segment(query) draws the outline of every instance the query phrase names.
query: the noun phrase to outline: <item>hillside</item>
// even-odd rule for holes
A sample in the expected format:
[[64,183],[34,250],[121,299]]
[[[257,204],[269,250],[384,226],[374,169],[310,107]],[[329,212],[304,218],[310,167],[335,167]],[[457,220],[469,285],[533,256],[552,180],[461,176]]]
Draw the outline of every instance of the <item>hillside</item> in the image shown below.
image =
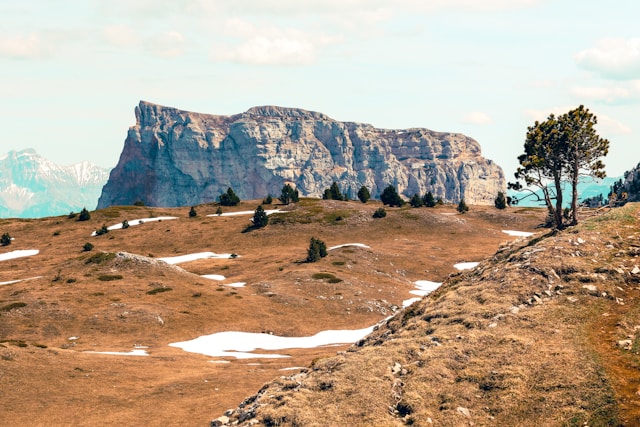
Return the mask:
[[[515,239],[501,230],[533,231],[544,216],[543,210],[512,208],[502,211],[487,207],[473,207],[466,215],[459,215],[451,205],[431,209],[387,208],[387,218],[374,220],[371,215],[381,204],[303,199],[296,205],[266,207],[286,211],[272,215],[267,228],[246,232],[250,215],[215,216],[218,205],[197,206],[198,217],[188,218],[188,209],[155,209],[144,207],[115,207],[93,212],[89,221],[61,217],[32,220],[0,220],[0,231],[15,238],[9,246],[0,249],[0,394],[3,404],[3,422],[13,426],[120,425],[144,424],[148,426],[204,425],[258,390],[266,382],[309,366],[313,360],[331,356],[350,345],[287,349],[257,352],[285,354],[288,358],[258,358],[213,357],[186,352],[169,344],[223,331],[253,332],[276,337],[305,337],[322,331],[367,328],[400,310],[419,280],[440,281],[456,271],[454,263],[479,261],[493,254],[501,243]],[[312,236],[320,237],[330,247],[359,242],[369,247],[347,246],[331,250],[326,258],[311,264],[303,262]],[[232,259],[201,259],[172,266],[158,262],[156,258],[208,252],[239,255]],[[95,229],[137,219],[172,216],[177,219],[147,222],[91,238]],[[235,208],[223,208],[224,212],[254,210],[259,202],[243,202]],[[9,252],[39,250],[37,255],[6,260]],[[147,357],[88,353],[88,351],[143,354]],[[226,278],[219,282],[199,276],[214,274]],[[82,249],[88,241],[96,247],[88,253]],[[115,255],[122,251],[140,256]],[[230,286],[245,281],[245,287]]]

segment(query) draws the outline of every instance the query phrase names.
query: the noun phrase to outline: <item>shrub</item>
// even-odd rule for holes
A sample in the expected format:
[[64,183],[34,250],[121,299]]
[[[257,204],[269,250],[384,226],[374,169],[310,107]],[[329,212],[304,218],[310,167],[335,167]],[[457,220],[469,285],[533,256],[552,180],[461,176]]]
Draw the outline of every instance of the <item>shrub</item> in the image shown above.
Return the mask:
[[172,291],[172,288],[170,287],[160,287],[153,289],[146,292],[146,294],[151,295],[152,295],[164,292]]
[[325,189],[323,196],[323,199],[328,200],[346,200],[346,196],[343,195],[337,183],[334,181],[329,189]]
[[72,219],[76,217],[77,216],[76,213],[75,214],[72,210],[67,217],[68,219]]
[[23,302],[16,302],[3,306],[4,307],[0,308],[0,312],[7,312],[17,308],[21,308],[27,306],[27,304]]
[[220,206],[218,206],[216,211],[216,215],[220,216],[220,214],[221,216],[223,212]]
[[89,212],[86,208],[86,207],[82,209],[78,217],[78,221],[86,221],[90,219],[91,217]]
[[122,225],[122,229],[126,229],[130,227],[130,226],[127,219],[125,219],[124,221],[123,219]]
[[94,247],[94,245],[88,242],[86,243],[85,243],[83,247],[83,251],[91,251]]
[[507,201],[503,192],[498,192],[498,194],[494,202],[495,207],[499,209],[505,209],[507,206]]
[[326,245],[322,240],[312,237],[310,240],[310,244],[307,253],[307,257],[306,262],[316,262],[322,258],[327,256],[327,252]]
[[103,224],[103,226],[99,229],[95,231],[96,235],[98,236],[103,235],[109,232],[109,231],[105,224]]
[[223,206],[235,206],[240,203],[240,198],[236,195],[231,187],[229,187],[226,193],[221,194],[219,197],[220,204]]
[[382,201],[384,205],[388,205],[391,207],[396,206],[400,207],[404,205],[404,201],[398,194],[394,186],[389,184],[383,191],[380,196],[380,200]]
[[256,209],[254,213],[253,220],[253,226],[256,228],[260,228],[264,227],[269,224],[268,223],[269,219],[265,211],[261,205],[259,205]]
[[192,206],[190,209],[189,213],[189,217],[191,217],[192,218],[197,216],[197,213],[194,207]]
[[287,205],[292,202],[299,202],[299,195],[298,190],[293,188],[290,184],[285,184],[282,189],[279,199],[283,204]]
[[112,281],[119,280],[123,279],[123,276],[118,274],[106,274],[98,276],[98,280],[103,281]]
[[271,195],[269,193],[266,198],[263,200],[263,204],[267,205],[271,205],[273,201],[273,199]]
[[5,246],[7,246],[11,244],[12,239],[9,233],[5,233],[1,236],[0,241],[0,245]]
[[460,213],[464,213],[468,211],[469,211],[469,207],[466,204],[464,200],[465,199],[461,199],[457,207],[457,211]]
[[140,200],[136,200],[138,201],[134,202],[134,206],[145,206],[144,202]]
[[373,218],[382,218],[386,217],[386,210],[382,207],[376,210],[373,215]]
[[417,194],[414,194],[411,199],[410,201],[410,205],[415,208],[423,207],[424,206],[424,202],[422,198]]
[[426,207],[435,207],[437,202],[436,202],[432,193],[431,192],[427,192],[424,196],[423,198],[423,202]]
[[366,203],[370,198],[370,193],[366,186],[362,186],[359,190],[357,194],[358,198],[362,203]]

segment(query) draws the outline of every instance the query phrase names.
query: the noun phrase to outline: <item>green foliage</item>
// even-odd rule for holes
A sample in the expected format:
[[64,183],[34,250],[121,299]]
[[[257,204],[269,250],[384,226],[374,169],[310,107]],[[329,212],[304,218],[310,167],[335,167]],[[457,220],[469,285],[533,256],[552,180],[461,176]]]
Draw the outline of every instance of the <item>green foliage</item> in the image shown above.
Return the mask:
[[427,192],[423,197],[423,202],[426,207],[435,207],[437,202],[436,202],[432,193],[431,192]]
[[328,200],[347,200],[345,195],[342,194],[340,189],[337,183],[334,181],[329,189],[325,189],[323,196],[323,199]]
[[327,256],[327,251],[325,243],[322,240],[311,237],[310,244],[307,252],[307,256],[306,261],[309,262],[316,262],[322,258]]
[[106,225],[104,223],[103,226],[99,229],[95,231],[96,236],[104,235],[105,234],[109,232],[109,231]]
[[292,202],[297,203],[299,200],[299,195],[298,190],[293,188],[290,184],[285,184],[282,189],[279,199],[283,204],[287,205]]
[[[520,191],[524,189],[536,194],[527,187],[538,187],[541,191],[543,200],[556,227],[560,229],[568,225],[574,225],[578,223],[577,211],[578,195],[577,189],[579,177],[584,175],[601,178],[605,177],[604,164],[600,159],[608,153],[609,141],[598,136],[594,127],[597,123],[597,118],[582,105],[558,117],[552,114],[543,122],[536,121],[533,126],[528,127],[523,154],[517,158],[520,164],[515,174],[516,183],[509,183],[509,188]],[[563,215],[563,202],[562,189],[563,181],[569,181],[572,187],[571,218],[568,224]],[[520,182],[524,182],[525,188]]]
[[235,206],[240,203],[240,198],[236,195],[231,187],[229,187],[226,193],[221,194],[219,197],[220,204],[223,206]]
[[461,199],[457,207],[457,211],[460,213],[464,213],[470,210],[469,209],[469,208],[465,202],[465,200],[463,199]]
[[82,209],[78,217],[78,221],[86,221],[90,219],[91,217],[89,212],[86,208],[86,207]]
[[387,214],[386,211],[383,207],[379,208],[373,213],[373,218],[382,218],[386,217]]
[[87,251],[86,252],[93,250],[94,246],[94,245],[88,242],[86,243],[85,243],[83,247],[83,251]]
[[327,273],[324,272],[320,273],[314,273],[312,276],[313,279],[318,280],[327,280],[328,283],[339,283],[343,281],[343,280],[330,273]]
[[266,226],[267,224],[268,226],[269,219],[264,209],[260,204],[256,209],[253,216],[253,227],[257,228],[261,228]]
[[123,279],[123,276],[119,274],[106,274],[98,276],[98,280],[103,281],[112,281],[119,280]]
[[11,244],[12,239],[9,233],[5,233],[1,236],[0,241],[0,245],[3,246],[7,246]]
[[161,287],[155,288],[146,292],[146,294],[150,295],[154,295],[160,293],[171,291],[172,291],[172,288],[170,287],[163,287],[165,286]]
[[218,216],[222,215],[223,212],[220,206],[218,206],[216,210],[216,215],[218,215]]
[[507,206],[507,201],[503,192],[500,191],[494,201],[494,204],[496,208],[501,210],[506,208]]
[[381,195],[380,194],[380,199],[384,205],[388,205],[391,207],[396,206],[400,207],[404,205],[404,201],[398,194],[394,186],[389,184],[383,191]]
[[197,213],[194,206],[191,206],[189,213],[189,217],[192,218],[197,216]]
[[367,187],[363,185],[359,190],[357,194],[358,198],[362,203],[366,203],[370,198],[370,193]]
[[115,253],[102,252],[94,254],[85,261],[85,264],[101,264],[108,261],[112,260],[116,257]]
[[423,207],[424,206],[424,202],[422,198],[417,194],[414,194],[411,199],[410,201],[410,205],[415,208]]
[[271,194],[268,194],[266,198],[264,199],[262,203],[266,205],[271,205],[273,201]]

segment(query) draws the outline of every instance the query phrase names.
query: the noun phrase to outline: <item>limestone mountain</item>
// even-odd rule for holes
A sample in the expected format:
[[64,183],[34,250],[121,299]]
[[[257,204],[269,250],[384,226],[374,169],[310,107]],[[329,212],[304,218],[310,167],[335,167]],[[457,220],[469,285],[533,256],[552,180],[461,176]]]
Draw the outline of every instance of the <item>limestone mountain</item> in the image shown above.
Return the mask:
[[89,162],[83,162],[67,166],[60,166],[42,157],[33,148],[20,151],[12,151],[0,157],[0,217],[11,217],[34,218],[67,214],[72,211],[76,212],[85,207],[93,209],[96,205],[101,189],[108,179],[108,169],[99,167]]
[[367,124],[336,121],[321,113],[298,109],[269,106],[255,107],[241,114],[226,116],[194,113],[142,101],[135,109],[137,123],[129,129],[120,159],[103,190],[98,206],[127,205],[140,201],[153,206],[184,206],[215,201],[230,185],[241,199],[255,199],[278,193],[285,183],[295,184],[301,196],[319,197],[335,180],[347,195],[353,197],[362,185],[367,186],[373,196],[379,195],[383,188],[391,183],[406,197],[431,191],[436,198],[457,203],[462,197],[470,204],[492,204],[498,191],[505,191],[506,185],[503,170],[492,161],[482,157],[479,143],[463,134],[437,132],[421,128],[398,130],[379,129]]

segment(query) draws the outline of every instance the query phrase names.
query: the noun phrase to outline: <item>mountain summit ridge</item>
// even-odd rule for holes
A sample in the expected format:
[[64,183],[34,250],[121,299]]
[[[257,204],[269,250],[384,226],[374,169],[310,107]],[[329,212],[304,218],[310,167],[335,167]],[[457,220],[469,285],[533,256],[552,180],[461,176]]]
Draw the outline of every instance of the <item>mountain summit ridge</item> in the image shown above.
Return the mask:
[[431,191],[434,196],[454,203],[463,198],[470,204],[492,204],[498,192],[507,189],[503,170],[492,161],[482,157],[480,143],[460,133],[435,132],[425,128],[398,130],[380,129],[368,124],[336,121],[322,113],[295,108],[268,106],[253,107],[243,113],[227,116],[191,112],[141,101],[135,110],[136,124],[130,127],[118,165],[113,170],[100,198],[98,209],[114,205],[128,205],[138,201],[154,206],[185,206],[211,202],[231,186],[241,199],[255,199],[278,193],[285,183],[296,185],[302,196],[319,197],[335,180],[345,192],[353,197],[361,186],[367,186],[374,196],[390,184],[406,197]]

